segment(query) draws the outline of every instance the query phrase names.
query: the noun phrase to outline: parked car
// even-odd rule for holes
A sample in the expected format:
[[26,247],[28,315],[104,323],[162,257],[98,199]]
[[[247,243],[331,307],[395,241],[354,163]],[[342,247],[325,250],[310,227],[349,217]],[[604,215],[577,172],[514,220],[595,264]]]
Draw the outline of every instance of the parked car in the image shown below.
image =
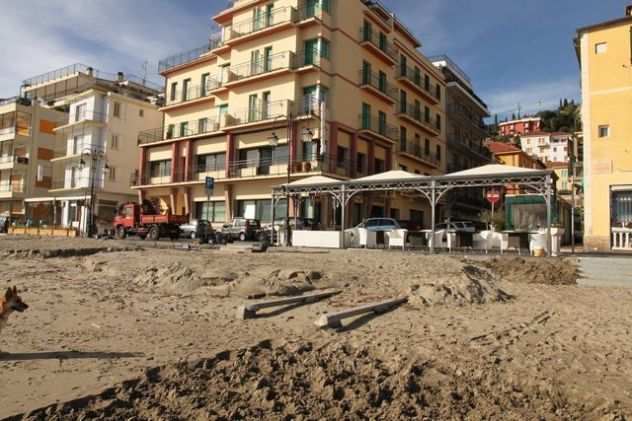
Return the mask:
[[234,218],[231,224],[227,224],[222,227],[222,234],[229,240],[249,241],[258,240],[261,235],[264,235],[261,226],[260,221],[256,219]]
[[180,236],[186,238],[194,239],[207,238],[213,233],[213,229],[209,221],[205,220],[194,220],[190,222],[182,225],[180,225]]
[[6,233],[8,232],[9,224],[9,217],[4,216],[0,216],[0,233]]
[[390,231],[401,228],[399,223],[395,219],[389,218],[369,218],[357,226],[356,228],[365,228],[369,231],[379,232],[380,231]]
[[435,230],[438,231],[447,230],[453,232],[459,232],[474,233],[476,232],[476,228],[474,224],[470,222],[457,222],[454,222],[437,224]]

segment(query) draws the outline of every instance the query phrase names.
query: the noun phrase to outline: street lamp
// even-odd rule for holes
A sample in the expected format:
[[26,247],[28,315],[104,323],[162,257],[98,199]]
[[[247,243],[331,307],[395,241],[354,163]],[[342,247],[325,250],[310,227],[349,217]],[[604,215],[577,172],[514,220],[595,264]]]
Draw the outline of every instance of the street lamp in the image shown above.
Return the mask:
[[[97,147],[91,150],[82,152],[80,159],[80,168],[83,170],[86,166],[86,159],[90,160],[90,189],[89,187],[90,196],[87,219],[86,236],[91,237],[93,233],[93,228],[94,222],[93,217],[95,208],[96,194],[95,188],[96,176],[96,170],[97,172],[99,162],[105,158],[105,152]],[[103,176],[109,170],[109,166],[105,162],[103,172]]]

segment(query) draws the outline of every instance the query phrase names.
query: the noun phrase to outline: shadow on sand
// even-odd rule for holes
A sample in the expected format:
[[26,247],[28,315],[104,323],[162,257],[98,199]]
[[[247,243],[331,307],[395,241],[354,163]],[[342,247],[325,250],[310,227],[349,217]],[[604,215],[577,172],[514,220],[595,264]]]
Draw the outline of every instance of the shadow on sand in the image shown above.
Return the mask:
[[120,353],[114,352],[91,352],[69,351],[62,351],[58,352],[21,353],[0,353],[0,362],[13,361],[27,361],[50,360],[62,360],[85,359],[99,359],[106,360],[111,359],[134,358],[139,358],[145,355],[141,353],[134,353],[124,352]]

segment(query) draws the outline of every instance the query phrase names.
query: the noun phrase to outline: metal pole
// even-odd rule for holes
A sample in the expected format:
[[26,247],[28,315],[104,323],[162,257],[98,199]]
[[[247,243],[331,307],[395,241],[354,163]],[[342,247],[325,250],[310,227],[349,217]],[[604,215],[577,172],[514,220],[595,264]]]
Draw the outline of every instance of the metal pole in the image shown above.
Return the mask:
[[95,188],[96,168],[98,162],[98,158],[96,154],[97,150],[93,150],[94,153],[92,157],[91,180],[90,192],[90,196],[89,211],[87,221],[88,221],[87,230],[87,237],[91,237],[92,234],[93,218],[95,196],[94,192]]
[[345,224],[346,214],[345,210],[346,206],[346,196],[345,185],[342,185],[341,190],[340,202],[341,210],[341,229],[342,245],[342,249],[345,249],[345,237],[344,239]]
[[551,177],[549,174],[546,178],[546,183],[545,198],[547,209],[547,234],[546,232],[547,240],[548,255],[550,258],[553,254],[552,245],[552,235],[551,231],[552,219],[552,208],[551,185]]
[[286,198],[286,246],[291,246],[290,237],[290,202],[289,185],[291,181],[292,150],[293,140],[293,117],[290,112],[288,120],[288,131],[287,135],[288,141],[288,156],[287,179]]
[[435,240],[436,218],[436,182],[433,180],[431,184],[431,229],[430,250],[433,254],[435,250]]
[[272,217],[271,233],[270,244],[276,244],[274,240],[275,236],[275,203],[276,195],[273,189],[271,204],[271,219]]
[[[576,205],[575,202],[576,198],[575,187],[575,172],[576,164],[574,155],[573,151],[573,155],[571,159],[571,168],[572,172],[571,179],[571,197],[572,201],[571,206],[571,248],[572,254],[575,254],[575,209]],[[574,150],[574,145],[572,150]]]

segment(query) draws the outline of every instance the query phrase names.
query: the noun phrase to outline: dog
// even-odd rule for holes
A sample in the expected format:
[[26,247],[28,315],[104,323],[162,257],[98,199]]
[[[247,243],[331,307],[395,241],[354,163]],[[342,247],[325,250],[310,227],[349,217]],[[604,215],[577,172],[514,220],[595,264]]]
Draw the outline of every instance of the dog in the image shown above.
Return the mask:
[[25,311],[29,307],[22,299],[18,294],[17,288],[14,286],[12,289],[8,288],[3,297],[0,294],[0,333],[7,323],[9,317],[13,312],[17,312],[21,313]]

